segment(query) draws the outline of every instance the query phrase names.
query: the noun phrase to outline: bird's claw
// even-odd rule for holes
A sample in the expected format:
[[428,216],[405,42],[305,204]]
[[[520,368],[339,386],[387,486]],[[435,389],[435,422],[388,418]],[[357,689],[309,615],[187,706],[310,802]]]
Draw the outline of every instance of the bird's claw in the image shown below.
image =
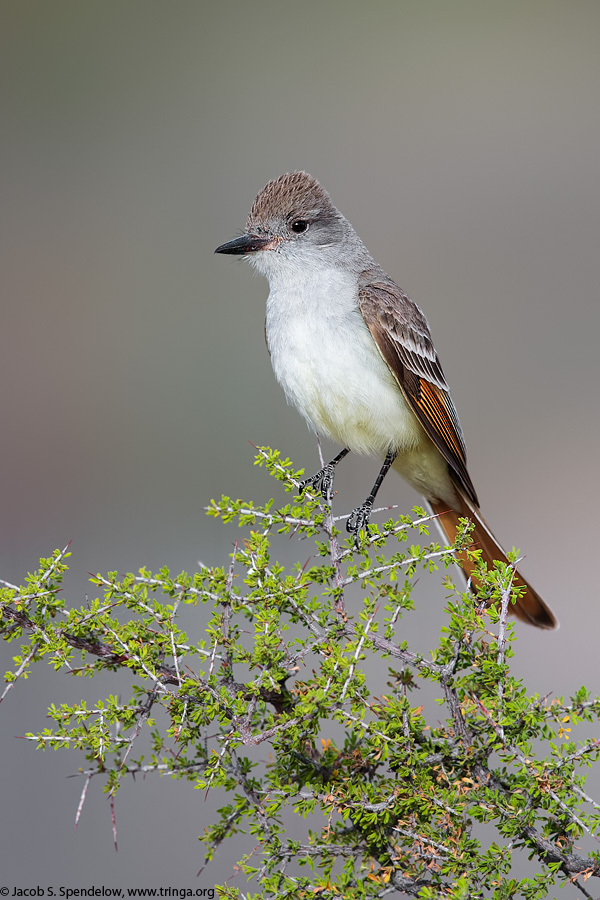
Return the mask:
[[354,535],[355,547],[359,550],[359,535],[361,530],[364,530],[368,537],[369,531],[369,522],[373,506],[373,502],[368,498],[365,502],[353,510],[346,523],[346,530],[350,533]]
[[323,497],[326,501],[330,499],[331,491],[334,480],[334,466],[330,464],[325,466],[314,475],[302,481],[299,486],[299,493],[302,494],[308,486],[312,487],[315,491],[320,492]]

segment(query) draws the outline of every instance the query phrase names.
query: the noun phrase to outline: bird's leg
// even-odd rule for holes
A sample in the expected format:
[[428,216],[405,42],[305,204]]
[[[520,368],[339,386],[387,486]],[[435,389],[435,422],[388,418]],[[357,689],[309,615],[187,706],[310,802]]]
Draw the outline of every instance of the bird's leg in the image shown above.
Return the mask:
[[346,523],[346,528],[349,533],[354,534],[355,540],[355,546],[359,548],[359,532],[363,529],[368,532],[369,521],[373,506],[374,501],[380,487],[386,475],[393,463],[397,455],[397,451],[389,450],[370,494],[362,504],[353,510]]
[[309,485],[321,493],[324,498],[327,502],[330,498],[334,480],[335,468],[338,464],[351,450],[345,448],[332,460],[314,475],[302,481],[299,487],[299,493],[302,494]]

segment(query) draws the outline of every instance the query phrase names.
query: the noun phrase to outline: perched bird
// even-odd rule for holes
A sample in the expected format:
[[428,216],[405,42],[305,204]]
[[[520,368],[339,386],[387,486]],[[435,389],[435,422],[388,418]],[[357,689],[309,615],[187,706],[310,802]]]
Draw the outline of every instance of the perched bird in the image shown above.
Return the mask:
[[[449,542],[454,540],[459,516],[474,522],[473,541],[490,568],[495,560],[506,562],[506,555],[480,514],[477,495],[466,466],[466,448],[458,416],[424,314],[375,261],[348,221],[337,209],[318,181],[305,172],[292,172],[269,182],[254,200],[243,235],[216,248],[216,253],[244,255],[269,281],[265,334],[274,372],[288,399],[303,415],[311,429],[341,444],[344,449],[322,470],[306,481],[327,495],[332,486],[335,467],[351,450],[385,460],[370,495],[350,516],[346,528],[357,537],[360,530],[367,527],[375,496],[387,472],[392,466],[429,502]],[[548,605],[518,572],[513,581],[527,590],[509,612],[539,628],[554,628],[558,624]],[[462,553],[462,565],[469,575],[475,567]]]

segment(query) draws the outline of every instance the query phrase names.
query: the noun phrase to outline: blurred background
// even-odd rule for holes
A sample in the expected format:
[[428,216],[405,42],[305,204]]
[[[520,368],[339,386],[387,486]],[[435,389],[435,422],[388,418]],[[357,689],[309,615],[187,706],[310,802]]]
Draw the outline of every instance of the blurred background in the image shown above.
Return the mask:
[[[561,619],[561,630],[550,635],[520,626],[514,668],[532,691],[568,695],[584,683],[597,693],[600,610],[597,594],[598,418],[600,232],[600,6],[597,2],[420,0],[366,3],[347,0],[210,4],[206,2],[3,0],[0,11],[0,88],[2,105],[0,367],[1,488],[0,577],[19,584],[40,558],[73,541],[66,595],[75,605],[94,595],[87,573],[167,565],[174,571],[227,562],[235,532],[204,516],[203,506],[223,492],[264,503],[279,487],[254,465],[252,443],[273,445],[311,473],[319,466],[315,440],[273,379],[262,333],[267,284],[240,261],[212,255],[215,246],[239,234],[255,195],[268,179],[301,167],[318,177],[376,257],[427,314],[468,440],[469,468],[487,518],[504,544],[522,548],[524,570]],[[3,871],[8,884],[207,886],[232,875],[235,856],[250,848],[244,839],[223,849],[197,881],[204,854],[197,840],[218,800],[166,779],[129,784],[117,800],[120,853],[113,852],[109,807],[98,783],[92,783],[77,835],[72,829],[82,781],[64,779],[84,763],[79,753],[40,753],[14,736],[45,728],[48,703],[124,690],[117,676],[86,684],[41,670],[31,682],[18,684],[0,707]],[[419,607],[406,625],[412,640],[427,648],[443,619],[444,595],[435,579],[421,579]],[[347,512],[369,491],[377,466],[371,461],[350,457],[338,471],[336,511]],[[380,499],[408,510],[419,498],[391,476]],[[202,617],[190,618],[190,637],[199,637]],[[2,646],[4,671],[17,648]],[[278,555],[294,560],[298,549],[290,543]]]

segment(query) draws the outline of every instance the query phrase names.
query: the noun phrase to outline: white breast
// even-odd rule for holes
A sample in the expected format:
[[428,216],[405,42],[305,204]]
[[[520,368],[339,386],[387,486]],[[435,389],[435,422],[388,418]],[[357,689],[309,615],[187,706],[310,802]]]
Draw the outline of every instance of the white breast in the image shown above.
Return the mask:
[[288,402],[297,407],[312,429],[355,451],[383,456],[388,449],[409,450],[423,442],[424,432],[406,402],[366,325],[358,307],[358,291],[355,276],[331,267],[313,274],[304,267],[291,270],[287,265],[284,271],[269,272],[271,290],[267,303],[266,334],[275,376],[285,391]]

